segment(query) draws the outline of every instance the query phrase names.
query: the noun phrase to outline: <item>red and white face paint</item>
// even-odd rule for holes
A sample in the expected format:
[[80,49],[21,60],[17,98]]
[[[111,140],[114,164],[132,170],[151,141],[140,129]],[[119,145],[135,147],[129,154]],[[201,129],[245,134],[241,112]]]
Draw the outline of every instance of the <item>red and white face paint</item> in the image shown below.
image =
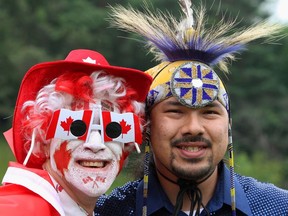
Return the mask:
[[119,162],[122,152],[122,144],[118,142],[109,143],[109,147],[102,142],[100,133],[97,131],[92,131],[87,142],[79,140],[64,141],[59,139],[53,139],[50,146],[50,154],[51,168],[55,171],[70,184],[90,197],[96,197],[106,192],[114,181],[119,171]]
[[122,162],[122,155],[125,143],[140,142],[142,138],[139,121],[137,117],[132,113],[119,113],[104,111],[102,113],[101,109],[72,111],[66,109],[62,109],[54,112],[47,134],[47,139],[53,138],[50,145],[50,159],[52,169],[68,182],[71,186],[76,188],[91,197],[96,197],[106,192],[112,184],[120,170]]

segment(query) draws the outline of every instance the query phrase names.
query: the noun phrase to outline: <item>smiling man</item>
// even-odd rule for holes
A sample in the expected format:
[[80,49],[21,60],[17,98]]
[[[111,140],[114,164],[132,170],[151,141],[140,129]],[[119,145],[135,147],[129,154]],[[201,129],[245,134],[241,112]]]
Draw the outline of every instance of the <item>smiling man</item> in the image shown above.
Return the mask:
[[133,69],[111,66],[101,54],[95,51],[79,49],[71,51],[65,60],[37,64],[28,71],[22,81],[15,108],[13,123],[13,128],[4,134],[18,162],[11,162],[2,182],[5,185],[0,188],[0,215],[68,215],[94,215],[93,210],[99,196],[107,191],[121,170],[128,154],[142,143],[142,129],[144,110],[144,101],[152,80],[150,76],[141,71]]
[[[115,27],[131,32],[137,33],[145,39],[150,50],[161,63],[147,70],[147,74],[151,75],[153,79],[146,101],[146,110],[148,123],[145,129],[146,151],[144,166],[144,176],[136,181],[127,183],[122,187],[114,189],[111,194],[100,196],[95,211],[96,215],[176,216],[241,215],[288,215],[288,192],[273,185],[260,182],[255,179],[234,174],[234,161],[231,129],[232,125],[229,96],[220,77],[228,74],[227,63],[235,59],[235,55],[245,49],[245,44],[253,40],[264,37],[272,37],[281,30],[281,26],[263,21],[246,29],[236,30],[233,20],[225,23],[224,19],[207,29],[206,13],[203,6],[198,9],[188,0],[178,0],[184,15],[179,21],[170,14],[158,10],[154,13],[146,7],[140,10],[120,6],[112,7],[111,19]],[[225,155],[228,149],[229,164],[225,164]]]

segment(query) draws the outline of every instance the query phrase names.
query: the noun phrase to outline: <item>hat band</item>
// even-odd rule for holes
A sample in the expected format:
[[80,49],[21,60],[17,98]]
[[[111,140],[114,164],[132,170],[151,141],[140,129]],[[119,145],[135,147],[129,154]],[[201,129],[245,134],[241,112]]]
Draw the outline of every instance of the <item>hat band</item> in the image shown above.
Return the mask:
[[157,76],[154,76],[154,80],[147,97],[147,107],[148,109],[160,102],[170,97],[175,97],[182,104],[188,107],[193,108],[200,108],[212,103],[213,101],[217,100],[224,106],[227,111],[229,111],[229,102],[228,95],[224,86],[221,80],[215,72],[207,65],[199,62],[193,61],[177,61],[165,66],[164,69],[162,66],[159,74],[159,65],[146,72],[152,74],[157,74]]

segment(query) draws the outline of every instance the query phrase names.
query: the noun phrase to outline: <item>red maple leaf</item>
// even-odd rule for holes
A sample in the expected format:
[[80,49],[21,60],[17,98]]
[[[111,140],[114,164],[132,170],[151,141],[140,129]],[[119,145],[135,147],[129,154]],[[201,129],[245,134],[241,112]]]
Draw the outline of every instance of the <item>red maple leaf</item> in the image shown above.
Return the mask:
[[120,123],[122,130],[122,137],[123,135],[123,134],[127,134],[131,129],[131,125],[127,124],[126,120],[125,122],[124,119],[123,119],[118,123]]
[[70,161],[71,157],[71,150],[67,150],[67,146],[68,142],[67,141],[63,141],[65,142],[61,143],[60,148],[55,151],[54,155],[54,159],[56,163],[57,168],[64,176],[64,170],[66,170],[68,169],[68,165]]
[[74,119],[70,118],[72,117],[70,115],[69,118],[66,118],[66,121],[61,121],[60,126],[61,124],[61,127],[65,130],[63,131],[67,131],[67,135],[69,135],[70,129],[71,124],[73,123]]

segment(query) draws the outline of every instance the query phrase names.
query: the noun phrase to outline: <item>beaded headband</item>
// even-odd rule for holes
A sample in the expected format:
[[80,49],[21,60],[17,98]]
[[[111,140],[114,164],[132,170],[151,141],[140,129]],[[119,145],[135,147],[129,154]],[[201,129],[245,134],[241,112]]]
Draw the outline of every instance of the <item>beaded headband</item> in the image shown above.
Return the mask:
[[146,104],[149,108],[167,98],[173,96],[178,99],[179,102],[188,107],[195,108],[199,108],[207,105],[217,99],[226,109],[229,113],[229,104],[228,95],[224,86],[221,80],[215,72],[207,65],[203,63],[195,61],[177,61],[175,62],[164,62],[148,70],[147,73],[153,77],[153,83],[148,94]]

